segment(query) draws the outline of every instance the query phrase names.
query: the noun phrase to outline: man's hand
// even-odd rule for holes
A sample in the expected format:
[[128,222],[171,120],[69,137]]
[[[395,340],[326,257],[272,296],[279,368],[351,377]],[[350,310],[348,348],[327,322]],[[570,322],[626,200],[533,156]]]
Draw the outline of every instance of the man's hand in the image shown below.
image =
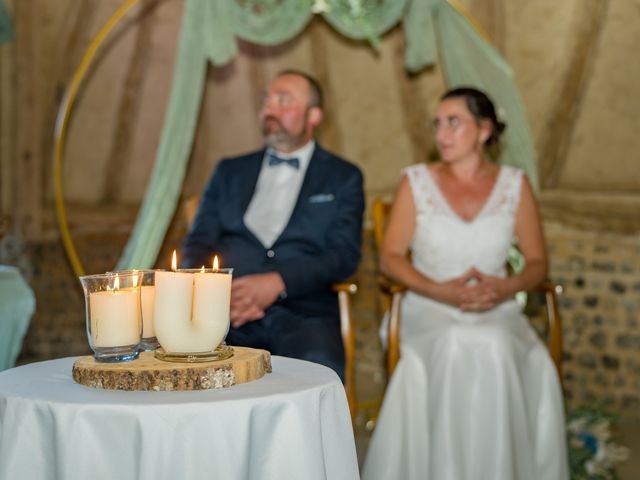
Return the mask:
[[247,275],[233,281],[231,296],[231,324],[235,329],[250,321],[258,320],[263,317],[266,309],[276,301],[281,292],[285,291],[285,285],[279,273],[275,272]]

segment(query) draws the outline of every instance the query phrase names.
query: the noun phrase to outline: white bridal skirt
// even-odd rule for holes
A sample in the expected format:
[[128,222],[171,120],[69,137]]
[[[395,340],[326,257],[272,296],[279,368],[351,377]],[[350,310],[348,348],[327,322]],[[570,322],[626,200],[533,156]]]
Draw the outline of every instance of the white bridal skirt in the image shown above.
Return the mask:
[[403,322],[401,359],[389,384],[376,428],[370,444],[362,474],[363,480],[568,480],[568,469],[563,401],[556,371],[547,350],[522,314],[516,301],[507,302],[488,312],[473,315],[409,293],[403,303]]

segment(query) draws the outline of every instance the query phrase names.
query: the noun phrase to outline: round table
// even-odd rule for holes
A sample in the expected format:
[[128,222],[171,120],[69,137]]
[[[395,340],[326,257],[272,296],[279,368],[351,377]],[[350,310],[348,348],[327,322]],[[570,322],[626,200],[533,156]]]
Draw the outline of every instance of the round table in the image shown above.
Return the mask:
[[354,440],[345,393],[338,377],[332,370],[318,364],[281,357],[272,357],[273,372],[256,381],[216,390],[164,392],[132,392],[92,389],[72,382],[71,371],[75,357],[30,364],[0,373],[0,478],[80,480],[93,479],[223,479],[298,480],[359,478]]

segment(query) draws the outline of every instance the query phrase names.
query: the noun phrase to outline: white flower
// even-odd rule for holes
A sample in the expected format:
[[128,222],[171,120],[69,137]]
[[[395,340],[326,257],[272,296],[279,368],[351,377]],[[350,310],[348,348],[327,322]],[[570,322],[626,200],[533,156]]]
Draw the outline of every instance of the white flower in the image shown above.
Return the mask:
[[567,428],[570,432],[575,434],[585,430],[585,428],[587,423],[587,419],[583,417],[578,417],[580,418],[573,419],[567,426]]
[[610,427],[610,423],[607,419],[602,419],[597,422],[591,426],[591,431],[593,435],[597,438],[599,444],[604,444],[609,440],[611,436]]
[[349,0],[349,4],[352,18],[353,17],[357,17],[361,15],[363,10],[362,1],[363,0]]
[[598,461],[590,460],[585,463],[585,469],[589,475],[598,475],[606,479],[610,478],[609,470],[602,465],[597,462]]
[[312,13],[317,14],[318,14],[330,11],[330,6],[327,2],[327,0],[315,0],[313,5],[311,9]]

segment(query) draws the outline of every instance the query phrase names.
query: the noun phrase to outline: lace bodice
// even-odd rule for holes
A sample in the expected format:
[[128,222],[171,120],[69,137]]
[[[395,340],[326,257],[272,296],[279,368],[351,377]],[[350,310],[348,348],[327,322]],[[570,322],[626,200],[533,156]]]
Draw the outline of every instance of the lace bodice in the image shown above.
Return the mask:
[[512,166],[501,166],[500,170],[493,189],[483,207],[473,220],[467,221],[461,218],[450,206],[432,176],[426,165],[420,164],[408,167],[405,171],[410,183],[417,212],[416,226],[412,242],[412,257],[415,267],[436,281],[444,281],[461,275],[473,266],[489,275],[504,276],[507,257],[514,235],[515,215],[519,202],[522,177],[522,171]]

